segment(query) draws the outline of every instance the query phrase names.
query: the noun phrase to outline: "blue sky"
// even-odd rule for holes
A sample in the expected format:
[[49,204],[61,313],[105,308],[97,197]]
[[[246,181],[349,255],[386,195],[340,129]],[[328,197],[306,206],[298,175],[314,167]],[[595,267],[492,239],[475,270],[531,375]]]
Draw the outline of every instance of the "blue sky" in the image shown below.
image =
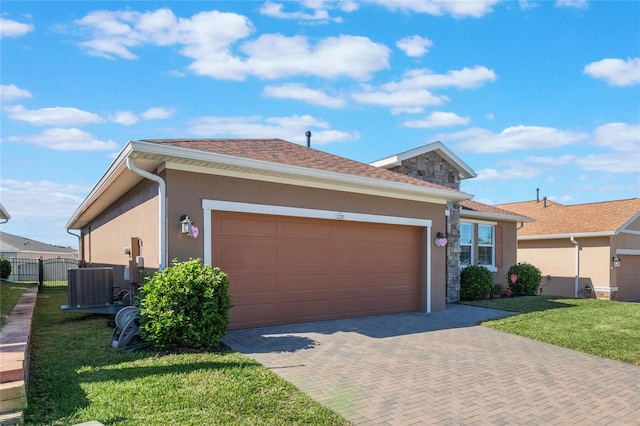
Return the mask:
[[477,201],[494,204],[535,199],[535,192],[567,205],[640,196],[640,1],[495,1],[447,2],[434,0],[378,1],[225,2],[3,1],[1,16],[1,68],[0,201],[12,217],[1,230],[53,244],[77,246],[76,238],[65,233],[66,222],[127,141],[146,138],[248,137],[279,138],[304,145],[306,130],[311,130],[313,147],[365,163],[440,140],[477,172],[477,178],[464,181],[462,190],[474,194]]

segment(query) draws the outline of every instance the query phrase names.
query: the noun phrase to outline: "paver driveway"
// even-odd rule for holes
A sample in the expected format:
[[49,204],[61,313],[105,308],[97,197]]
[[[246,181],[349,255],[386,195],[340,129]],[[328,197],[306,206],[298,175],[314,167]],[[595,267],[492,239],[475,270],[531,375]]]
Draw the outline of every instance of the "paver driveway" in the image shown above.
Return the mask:
[[453,304],[445,311],[429,314],[413,313],[231,331],[224,341],[228,346],[255,359],[301,389],[316,400],[340,413],[355,424],[385,425],[442,424],[495,424],[640,425],[640,367],[600,358],[475,325],[479,321],[508,314],[504,312]]

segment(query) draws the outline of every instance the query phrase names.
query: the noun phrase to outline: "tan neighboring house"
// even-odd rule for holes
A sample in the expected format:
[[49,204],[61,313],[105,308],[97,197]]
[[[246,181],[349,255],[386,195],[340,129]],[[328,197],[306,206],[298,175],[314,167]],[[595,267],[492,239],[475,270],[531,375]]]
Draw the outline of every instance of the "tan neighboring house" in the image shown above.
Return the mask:
[[532,264],[541,269],[543,276],[541,291],[545,294],[573,297],[587,297],[592,294],[601,299],[628,301],[640,300],[640,198],[575,205],[564,205],[553,201],[543,200],[504,204],[499,207],[535,218],[535,222],[525,224],[518,232],[518,259]]
[[11,234],[4,232],[0,232],[0,257],[10,258],[31,259],[41,259],[45,260],[59,258],[77,259],[77,251],[73,248],[58,246]]
[[[239,328],[402,312],[443,310],[451,296],[447,295],[447,247],[442,245],[450,220],[448,204],[468,200],[473,196],[460,191],[458,186],[444,185],[358,162],[278,139],[223,140],[217,139],[130,140],[68,222],[67,229],[80,230],[79,258],[88,266],[114,266],[115,285],[123,286],[127,279],[136,282],[140,265],[148,271],[166,266],[173,259],[202,258],[205,264],[217,266],[229,274],[231,295],[235,304],[230,313],[230,328]],[[508,224],[509,231],[496,231],[493,250],[497,271],[500,257],[505,255],[496,244],[498,235],[513,235],[515,248],[515,224],[520,216],[496,209],[469,209],[470,223]],[[461,168],[460,161],[448,159],[448,167]]]

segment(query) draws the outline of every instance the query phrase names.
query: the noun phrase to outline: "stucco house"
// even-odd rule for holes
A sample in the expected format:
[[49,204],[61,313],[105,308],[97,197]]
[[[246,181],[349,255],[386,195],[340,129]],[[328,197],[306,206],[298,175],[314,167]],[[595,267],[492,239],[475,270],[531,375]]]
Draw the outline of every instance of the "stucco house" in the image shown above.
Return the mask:
[[593,296],[603,299],[627,301],[640,300],[640,198],[573,205],[565,205],[546,199],[499,205],[499,207],[535,218],[535,222],[525,224],[518,232],[518,260],[533,264],[542,270],[543,277],[541,289],[544,294],[572,297],[588,297]]
[[[163,268],[173,259],[200,258],[230,274],[230,292],[235,304],[230,313],[230,328],[237,328],[402,312],[442,310],[456,295],[447,294],[447,245],[442,244],[450,226],[452,214],[447,205],[471,199],[471,195],[461,192],[458,185],[436,183],[322,152],[318,150],[277,139],[172,139],[129,141],[69,221],[66,228],[80,231],[79,258],[88,266],[113,266],[116,285],[125,285],[127,279],[136,281],[140,265],[147,269]],[[514,249],[516,223],[527,218],[498,209],[485,209],[471,203],[467,215],[470,222],[503,226],[509,230],[495,231],[492,251],[496,269],[511,259],[496,243],[512,234]],[[453,168],[457,182],[461,170],[470,176],[475,173],[445,149],[437,168]]]
[[4,232],[0,232],[0,256],[7,258],[34,259],[42,259],[44,260],[58,258],[76,259],[77,255],[77,251],[73,248],[60,246],[46,243],[28,238],[11,234]]

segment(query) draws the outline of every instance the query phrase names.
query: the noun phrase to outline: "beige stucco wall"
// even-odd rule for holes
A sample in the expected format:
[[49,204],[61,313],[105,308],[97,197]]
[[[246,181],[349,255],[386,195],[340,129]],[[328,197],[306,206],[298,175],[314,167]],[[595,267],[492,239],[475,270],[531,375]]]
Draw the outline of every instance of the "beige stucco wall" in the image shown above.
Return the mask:
[[[576,249],[570,238],[529,241],[521,240],[518,244],[518,261],[532,264],[541,270],[543,277],[541,286],[542,294],[574,297]],[[592,237],[590,238],[575,238],[581,248],[579,252],[579,289],[583,289],[587,283],[593,287],[610,287],[610,259],[609,237]]]
[[85,261],[88,267],[110,266],[114,268],[114,287],[125,287],[129,284],[124,279],[124,267],[129,265],[129,256],[123,252],[123,248],[131,248],[131,238],[138,237],[143,241],[139,251],[144,259],[144,268],[152,271],[157,269],[159,256],[158,247],[158,222],[159,218],[158,207],[157,184],[147,181],[143,181],[82,230],[82,242],[80,252],[80,259]]
[[[193,257],[203,258],[204,254],[204,238],[194,239],[180,233],[179,220],[181,215],[187,214],[202,231],[205,218],[202,203],[202,199],[219,200],[326,210],[427,219],[432,220],[432,228],[434,233],[445,229],[444,205],[384,198],[367,195],[302,187],[218,176],[191,173],[175,170],[166,170],[168,206],[167,210],[168,222],[168,230],[169,258],[183,260]],[[445,265],[446,250],[435,247],[430,240],[432,255],[432,310],[443,310],[446,304]]]

